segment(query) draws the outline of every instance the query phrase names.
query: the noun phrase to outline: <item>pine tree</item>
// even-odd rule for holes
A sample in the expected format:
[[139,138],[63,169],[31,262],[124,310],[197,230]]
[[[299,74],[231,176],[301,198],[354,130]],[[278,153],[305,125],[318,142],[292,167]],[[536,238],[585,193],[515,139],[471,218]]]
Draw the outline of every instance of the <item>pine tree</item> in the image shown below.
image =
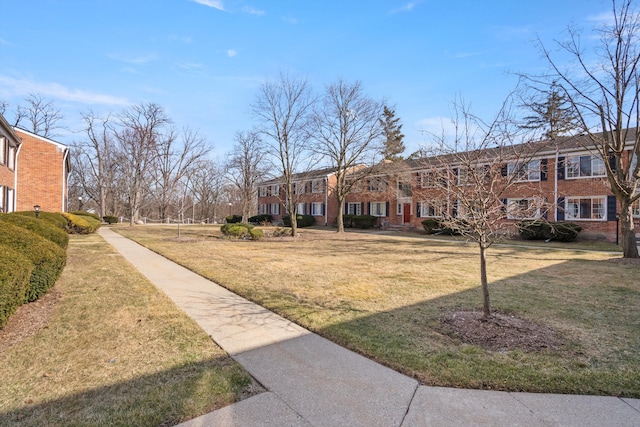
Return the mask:
[[399,123],[400,119],[395,117],[395,110],[391,109],[384,105],[383,116],[379,119],[382,126],[385,140],[382,154],[385,160],[394,161],[403,160],[402,153],[406,150],[403,141],[404,136],[401,131],[402,125]]
[[547,96],[543,102],[532,102],[525,105],[528,109],[532,110],[533,114],[529,116],[524,117],[524,123],[521,128],[532,129],[543,129],[545,138],[552,140],[560,136],[567,135],[572,131],[577,129],[577,115],[570,105],[567,97],[554,81],[548,91],[542,92]]

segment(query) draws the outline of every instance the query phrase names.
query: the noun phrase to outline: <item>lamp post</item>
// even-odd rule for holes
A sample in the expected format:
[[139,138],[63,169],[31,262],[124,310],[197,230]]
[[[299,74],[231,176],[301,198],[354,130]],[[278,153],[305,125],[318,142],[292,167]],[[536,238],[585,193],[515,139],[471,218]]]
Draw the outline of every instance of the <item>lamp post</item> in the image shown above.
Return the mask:
[[620,244],[619,243],[619,221],[620,215],[618,214],[616,214],[616,245]]
[[35,214],[35,218],[38,219],[39,219],[40,207],[39,205],[35,205],[34,208]]
[[229,209],[229,217],[231,217],[232,213],[231,214],[232,210],[232,203],[230,202],[228,203]]
[[78,204],[79,208],[77,209],[82,210],[82,205],[83,207],[82,202],[82,196],[79,196],[78,199]]

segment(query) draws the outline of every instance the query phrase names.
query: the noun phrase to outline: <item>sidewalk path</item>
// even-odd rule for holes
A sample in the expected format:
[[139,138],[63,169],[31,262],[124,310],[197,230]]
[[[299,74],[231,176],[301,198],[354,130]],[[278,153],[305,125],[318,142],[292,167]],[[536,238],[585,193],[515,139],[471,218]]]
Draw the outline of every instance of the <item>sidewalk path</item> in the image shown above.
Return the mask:
[[640,426],[640,399],[624,399],[605,397],[515,393],[456,389],[420,386],[415,380],[387,368],[318,336],[262,307],[248,301],[126,238],[103,226],[98,233],[113,246],[134,266],[201,326],[212,338],[269,391],[182,424],[183,427],[216,426],[505,426]]

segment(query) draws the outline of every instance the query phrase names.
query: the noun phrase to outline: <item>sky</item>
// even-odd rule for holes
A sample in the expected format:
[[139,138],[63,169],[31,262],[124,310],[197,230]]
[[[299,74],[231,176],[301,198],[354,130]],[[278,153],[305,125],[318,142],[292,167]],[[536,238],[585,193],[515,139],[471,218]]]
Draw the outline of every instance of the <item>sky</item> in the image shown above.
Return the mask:
[[66,144],[82,140],[80,114],[89,110],[102,114],[121,112],[132,105],[152,102],[162,106],[177,128],[187,127],[205,136],[214,149],[212,155],[222,157],[231,150],[236,132],[250,130],[256,124],[249,111],[261,84],[284,73],[308,79],[316,93],[321,94],[326,86],[340,79],[349,82],[360,81],[366,95],[394,107],[401,124],[408,155],[427,143],[429,132],[441,133],[440,129],[450,123],[453,100],[463,99],[477,116],[490,120],[517,83],[516,73],[538,74],[548,69],[534,41],[538,39],[554,50],[554,40],[564,40],[569,23],[585,29],[584,45],[592,43],[591,28],[611,12],[611,0],[18,0],[0,0],[0,99],[8,102],[7,120],[30,93],[52,101],[65,117],[54,139]]

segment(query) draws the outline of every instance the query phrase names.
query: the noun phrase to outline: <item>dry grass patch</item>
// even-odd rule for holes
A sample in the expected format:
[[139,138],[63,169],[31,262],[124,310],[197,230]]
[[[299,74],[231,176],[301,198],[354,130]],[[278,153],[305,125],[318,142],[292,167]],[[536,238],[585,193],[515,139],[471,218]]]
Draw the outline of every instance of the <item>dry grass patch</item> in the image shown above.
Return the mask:
[[[344,235],[318,230],[302,230],[300,238],[251,242],[218,239],[216,226],[196,226],[183,228],[193,240],[182,244],[166,240],[175,237],[176,227],[124,227],[120,232],[238,293],[330,339],[431,385],[543,392],[594,394],[640,397],[640,322],[637,315],[640,309],[640,264],[612,262],[619,255],[602,252],[584,252],[579,245],[566,245],[561,249],[498,246],[490,249],[488,263],[492,304],[500,312],[550,331],[549,345],[521,346],[507,349],[487,347],[455,335],[443,320],[455,312],[475,311],[481,307],[477,247],[459,242],[432,241],[428,238],[354,233]],[[524,328],[522,334],[536,333]]]
[[[19,325],[30,320],[22,314],[13,319],[0,337],[4,345],[0,353],[0,426],[109,425],[173,425],[227,405],[259,390],[245,371],[231,359],[189,318],[127,263],[97,235],[73,235],[70,241],[67,266],[50,295],[59,297],[56,303],[47,305],[50,315],[48,322],[29,332]],[[23,312],[33,310],[36,315],[46,313],[35,305],[25,306]]]

